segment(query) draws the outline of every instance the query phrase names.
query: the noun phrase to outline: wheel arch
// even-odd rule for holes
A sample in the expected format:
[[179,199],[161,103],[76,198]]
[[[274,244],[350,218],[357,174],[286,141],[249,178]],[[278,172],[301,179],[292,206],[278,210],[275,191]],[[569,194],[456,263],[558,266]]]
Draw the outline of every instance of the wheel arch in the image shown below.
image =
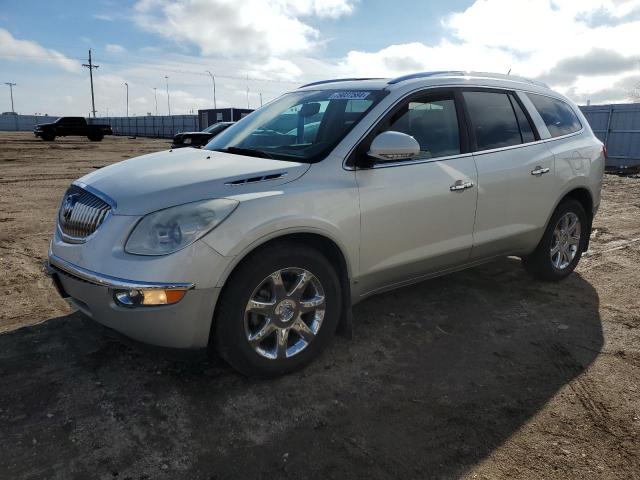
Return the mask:
[[585,241],[584,251],[588,250],[590,238],[591,227],[594,215],[593,210],[594,207],[593,202],[593,196],[588,188],[583,186],[579,186],[571,189],[562,196],[555,206],[549,217],[550,218],[561,203],[570,198],[576,200],[582,205],[587,215],[588,222],[587,229],[587,235]]
[[[338,333],[351,337],[351,309],[352,305],[351,294],[351,268],[343,249],[333,238],[323,232],[305,230],[303,231],[286,231],[262,238],[252,243],[238,255],[234,259],[220,278],[217,285],[221,290],[222,295],[230,277],[243,263],[253,253],[276,243],[285,242],[291,242],[310,247],[321,252],[336,269],[336,273],[339,279],[342,292],[341,316],[338,327]],[[220,296],[215,308],[213,317],[215,322]]]

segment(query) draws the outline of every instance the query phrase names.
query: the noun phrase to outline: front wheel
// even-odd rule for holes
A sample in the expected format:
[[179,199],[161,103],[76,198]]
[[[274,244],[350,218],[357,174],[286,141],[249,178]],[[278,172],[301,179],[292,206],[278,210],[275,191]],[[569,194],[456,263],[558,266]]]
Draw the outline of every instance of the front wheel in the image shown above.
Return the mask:
[[539,279],[551,281],[558,281],[569,275],[576,267],[586,246],[586,241],[590,233],[588,229],[589,222],[583,206],[576,199],[567,199],[560,204],[552,216],[542,238],[535,251],[527,257],[523,257],[523,264],[528,273]]
[[54,141],[56,137],[54,134],[46,133],[41,135],[42,140],[47,141]]
[[321,252],[293,243],[283,242],[268,245],[246,258],[231,276],[224,288],[214,321],[214,340],[217,351],[233,367],[245,375],[259,377],[272,377],[288,373],[303,367],[319,354],[328,344],[336,329],[339,318],[341,299],[340,283],[334,269]]
[[103,140],[103,135],[99,134],[94,134],[96,135],[89,135],[88,138],[91,141],[98,142]]

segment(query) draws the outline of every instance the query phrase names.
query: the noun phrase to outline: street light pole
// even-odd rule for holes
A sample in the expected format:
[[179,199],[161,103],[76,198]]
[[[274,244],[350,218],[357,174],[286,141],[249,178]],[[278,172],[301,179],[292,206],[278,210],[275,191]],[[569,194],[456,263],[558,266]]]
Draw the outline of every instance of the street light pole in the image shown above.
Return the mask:
[[168,110],[168,115],[171,116],[170,103],[169,87],[168,78],[170,77],[166,76],[165,75],[166,83],[167,98]]
[[128,101],[128,84],[126,81],[124,84],[126,88],[126,114],[127,118],[129,116]]
[[215,77],[211,72],[207,70],[206,73],[208,73],[212,80],[213,84],[213,94],[214,106],[214,110],[217,110],[216,93],[216,86]]
[[9,86],[10,90],[11,104],[11,109],[12,113],[15,113],[14,106],[13,96],[12,93],[12,87],[17,85],[16,83],[6,82],[4,83]]
[[155,87],[152,89],[154,90],[155,108],[155,115],[158,116],[158,112],[157,95],[157,88]]
[[250,109],[249,94],[249,78],[248,73],[246,79],[247,79],[246,90],[247,105],[247,109]]

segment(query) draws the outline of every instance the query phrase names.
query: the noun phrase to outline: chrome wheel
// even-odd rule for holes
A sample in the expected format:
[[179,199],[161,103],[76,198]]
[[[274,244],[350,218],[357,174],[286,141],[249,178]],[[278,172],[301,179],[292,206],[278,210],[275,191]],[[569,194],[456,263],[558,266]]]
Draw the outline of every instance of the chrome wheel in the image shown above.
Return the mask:
[[311,343],[320,330],[325,315],[325,294],[320,281],[310,272],[301,268],[290,267],[274,272],[263,280],[253,292],[245,308],[244,325],[247,341],[258,354],[269,359],[282,359],[291,357],[301,352]]
[[577,254],[579,249],[581,233],[581,225],[578,216],[572,212],[568,212],[559,219],[554,229],[550,255],[551,261],[554,267],[559,270],[563,270],[569,266]]

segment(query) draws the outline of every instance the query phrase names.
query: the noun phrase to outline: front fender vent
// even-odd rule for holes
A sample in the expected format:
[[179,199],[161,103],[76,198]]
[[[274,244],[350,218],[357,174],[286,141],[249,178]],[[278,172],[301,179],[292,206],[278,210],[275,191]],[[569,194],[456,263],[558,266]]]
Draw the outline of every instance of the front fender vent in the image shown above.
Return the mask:
[[288,175],[288,172],[281,172],[277,173],[240,179],[225,183],[225,185],[230,186],[239,186],[273,180],[279,179],[284,177]]

